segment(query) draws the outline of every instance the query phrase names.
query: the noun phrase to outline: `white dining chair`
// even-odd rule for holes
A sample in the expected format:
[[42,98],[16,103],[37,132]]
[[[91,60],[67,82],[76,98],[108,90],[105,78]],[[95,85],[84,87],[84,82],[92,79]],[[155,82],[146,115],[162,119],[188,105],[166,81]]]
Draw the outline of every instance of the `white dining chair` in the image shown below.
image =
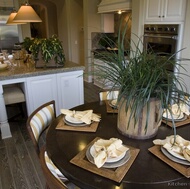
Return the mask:
[[45,149],[45,143],[41,148],[39,144],[40,138],[44,132],[50,125],[55,118],[56,117],[55,102],[54,100],[43,104],[35,110],[33,112],[28,118],[27,121],[27,127],[28,131],[36,150],[37,154],[39,157],[43,172],[46,179],[46,188],[49,189],[76,189],[74,188],[79,189],[79,188],[69,181],[59,170],[53,163],[49,157]]
[[104,91],[99,93],[99,95],[100,101],[107,100],[117,99],[118,97],[119,91],[115,90],[116,91]]

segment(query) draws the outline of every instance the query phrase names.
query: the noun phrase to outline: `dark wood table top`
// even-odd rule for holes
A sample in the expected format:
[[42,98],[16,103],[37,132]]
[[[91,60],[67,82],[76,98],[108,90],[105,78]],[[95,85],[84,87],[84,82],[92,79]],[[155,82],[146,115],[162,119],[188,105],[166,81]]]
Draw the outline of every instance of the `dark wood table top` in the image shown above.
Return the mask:
[[[88,132],[66,131],[56,130],[55,128],[63,116],[61,115],[53,122],[48,131],[46,140],[47,147],[47,151],[52,160],[55,164],[66,177],[80,187],[86,189],[134,189],[138,188],[145,189],[168,189],[173,186],[179,186],[175,188],[190,188],[190,180],[155,156],[147,150],[153,146],[153,140],[157,138],[164,139],[165,137],[173,134],[172,128],[165,125],[162,125],[159,129],[158,133],[153,139],[141,140],[130,139],[120,134],[117,129],[117,114],[108,114],[106,111],[106,107],[104,102],[95,102],[93,103],[86,104],[73,108],[76,110],[82,110],[93,109],[93,112],[100,113],[102,118],[99,124],[97,131],[93,133]],[[140,149],[140,152],[129,170],[124,177],[121,184],[93,173],[70,163],[70,160],[74,157],[92,141],[97,137],[100,137],[106,139],[113,137],[121,139],[124,144]],[[177,128],[177,134],[181,135],[184,138],[190,140],[190,126],[188,125]]]

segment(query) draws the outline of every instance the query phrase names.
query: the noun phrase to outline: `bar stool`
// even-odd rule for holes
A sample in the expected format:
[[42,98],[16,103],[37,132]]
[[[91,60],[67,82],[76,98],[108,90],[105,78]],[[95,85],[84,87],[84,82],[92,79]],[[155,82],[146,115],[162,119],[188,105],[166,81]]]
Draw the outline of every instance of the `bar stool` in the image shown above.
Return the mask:
[[20,112],[11,118],[8,119],[10,120],[14,120],[15,117],[22,115],[23,118],[25,115],[23,108],[22,103],[25,102],[25,97],[24,93],[19,85],[15,84],[11,84],[3,86],[3,92],[4,90],[3,97],[4,95],[5,104],[6,106],[16,104],[18,105]]

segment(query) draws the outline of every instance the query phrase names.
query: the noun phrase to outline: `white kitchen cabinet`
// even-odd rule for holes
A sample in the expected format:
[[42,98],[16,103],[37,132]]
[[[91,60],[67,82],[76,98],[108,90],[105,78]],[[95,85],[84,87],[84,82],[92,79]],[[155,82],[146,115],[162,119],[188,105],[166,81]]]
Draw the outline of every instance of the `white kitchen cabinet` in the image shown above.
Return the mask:
[[54,100],[55,100],[56,104],[56,112],[58,116],[60,113],[60,109],[63,108],[69,109],[75,106],[76,106],[80,105],[84,103],[84,98],[83,77],[83,72],[82,70],[80,71],[74,71],[47,75],[31,77],[27,78],[27,80],[25,84],[25,94],[26,98],[28,115],[29,115],[38,107],[42,104],[49,101]]
[[170,21],[177,22],[184,21],[185,16],[186,4],[186,0],[145,0],[145,22],[162,21]]
[[112,13],[113,14],[109,13],[111,14],[101,14],[101,32],[106,33],[114,33],[114,14]]
[[30,115],[36,108],[45,103],[51,100],[53,100],[57,101],[57,91],[56,78],[56,74],[51,74],[49,75],[39,76],[31,77],[27,78],[27,80],[25,84],[26,89],[25,92],[27,107],[28,115]]
[[67,72],[59,74],[57,74],[57,86],[59,106],[58,107],[60,112],[61,107],[62,108],[69,109],[74,107],[77,105],[83,104],[84,103],[84,99],[83,82],[83,72],[81,71],[76,71],[74,72]]

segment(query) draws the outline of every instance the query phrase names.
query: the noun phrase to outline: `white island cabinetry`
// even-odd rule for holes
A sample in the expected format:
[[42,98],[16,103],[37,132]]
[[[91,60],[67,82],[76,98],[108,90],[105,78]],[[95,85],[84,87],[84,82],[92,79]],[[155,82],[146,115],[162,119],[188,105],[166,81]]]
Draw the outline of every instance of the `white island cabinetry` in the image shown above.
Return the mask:
[[51,74],[49,75],[39,76],[31,77],[27,78],[27,80],[25,84],[25,89],[26,87],[25,94],[26,98],[27,108],[28,115],[30,115],[33,111],[34,110],[41,105],[46,102],[53,100],[57,101],[57,91],[56,80],[56,76],[55,74]]
[[60,109],[63,108],[69,109],[84,103],[84,95],[83,76],[83,72],[81,71],[77,71],[73,72],[66,72],[63,74],[57,74],[57,88],[58,94],[57,92],[58,97],[59,111],[60,113]]
[[11,133],[8,121],[5,103],[3,93],[4,95],[4,85],[17,84],[21,86],[25,95],[27,112],[28,117],[36,108],[49,101],[55,100],[56,106],[56,111],[57,117],[60,113],[60,108],[69,109],[79,105],[84,104],[84,94],[83,77],[83,73],[84,67],[69,61],[66,61],[63,68],[56,68],[48,69],[40,68],[36,69],[33,67],[26,67],[26,65],[22,64],[21,67],[16,67],[12,70],[8,69],[2,72],[0,76],[0,121],[1,137],[4,139],[12,136]]
[[27,106],[28,115],[30,115],[34,109],[36,109],[40,105],[51,100],[55,100],[56,104],[56,111],[58,116],[60,113],[60,109],[63,108],[69,109],[73,107],[84,103],[83,84],[83,78],[82,76],[83,72],[81,71],[73,71],[71,72],[66,72],[62,73],[39,76],[27,78],[26,87],[27,89],[25,93],[26,94]]

